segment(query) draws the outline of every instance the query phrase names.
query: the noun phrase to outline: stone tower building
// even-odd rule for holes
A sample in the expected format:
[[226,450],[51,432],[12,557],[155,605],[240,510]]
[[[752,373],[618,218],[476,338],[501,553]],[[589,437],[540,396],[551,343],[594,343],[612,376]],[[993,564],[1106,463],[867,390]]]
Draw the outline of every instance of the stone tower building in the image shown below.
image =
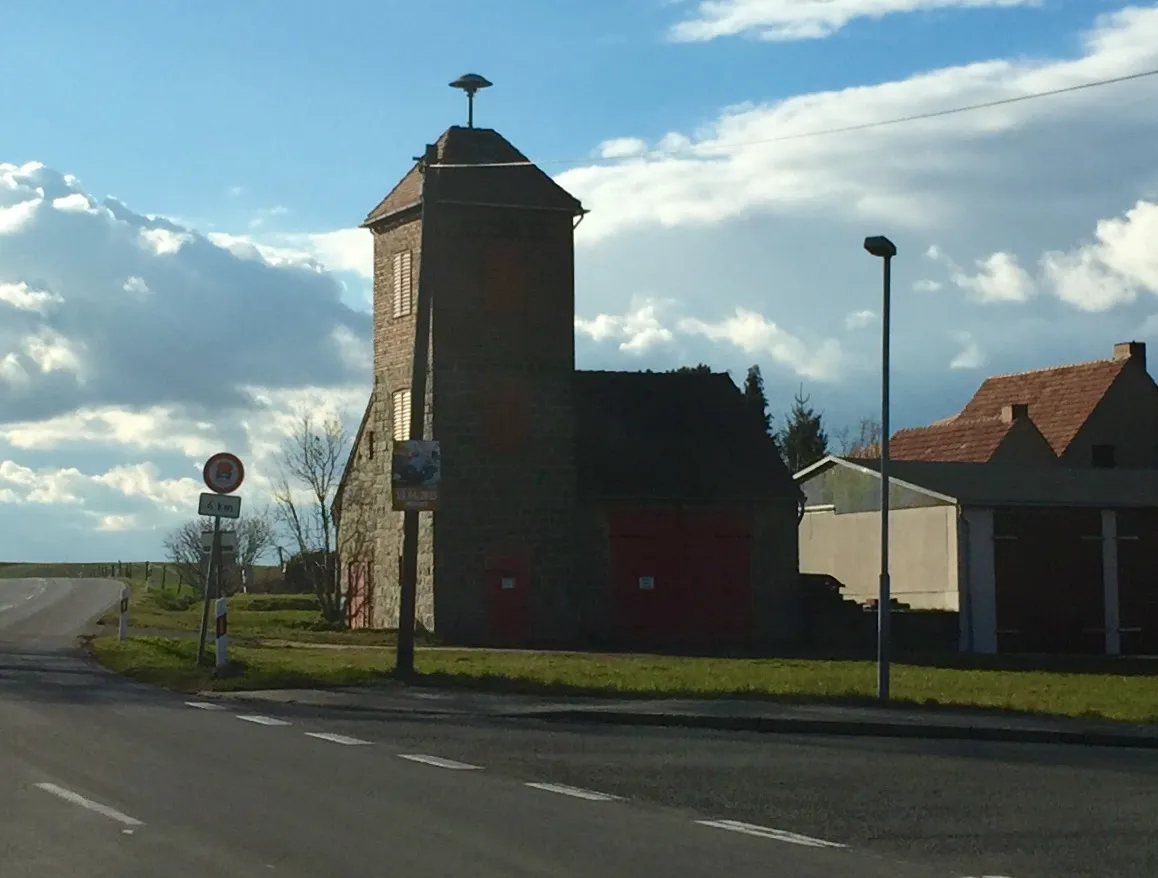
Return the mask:
[[392,441],[407,438],[418,279],[433,302],[426,404],[426,437],[441,441],[442,477],[438,513],[420,513],[418,622],[453,642],[501,642],[532,625],[542,640],[569,639],[579,617],[574,376],[574,227],[583,207],[493,129],[451,127],[434,144],[424,204],[421,162],[370,212],[363,225],[374,235],[374,387],[335,506],[340,518],[339,543],[343,584],[351,589],[356,618],[377,628],[397,625],[402,514],[390,508],[389,461]]

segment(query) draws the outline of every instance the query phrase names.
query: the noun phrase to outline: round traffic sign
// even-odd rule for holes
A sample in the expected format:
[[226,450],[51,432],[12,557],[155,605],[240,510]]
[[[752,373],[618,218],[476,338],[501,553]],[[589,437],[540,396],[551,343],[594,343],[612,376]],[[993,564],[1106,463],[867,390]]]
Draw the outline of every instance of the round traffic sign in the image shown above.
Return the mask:
[[230,494],[237,490],[241,485],[244,479],[244,467],[240,459],[235,455],[225,452],[212,455],[205,464],[203,470],[203,476],[205,484],[211,491],[221,494]]

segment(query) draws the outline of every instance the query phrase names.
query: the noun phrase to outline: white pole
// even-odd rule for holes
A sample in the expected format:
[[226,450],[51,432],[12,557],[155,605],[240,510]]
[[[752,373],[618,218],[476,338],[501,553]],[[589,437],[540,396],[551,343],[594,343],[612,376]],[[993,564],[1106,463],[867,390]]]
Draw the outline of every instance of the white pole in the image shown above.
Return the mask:
[[227,611],[227,599],[221,596],[216,602],[215,612],[216,620],[216,637],[215,641],[216,653],[216,668],[220,670],[228,664],[228,634]]
[[128,627],[130,590],[129,586],[124,585],[121,592],[118,634],[119,640],[125,640],[128,636]]

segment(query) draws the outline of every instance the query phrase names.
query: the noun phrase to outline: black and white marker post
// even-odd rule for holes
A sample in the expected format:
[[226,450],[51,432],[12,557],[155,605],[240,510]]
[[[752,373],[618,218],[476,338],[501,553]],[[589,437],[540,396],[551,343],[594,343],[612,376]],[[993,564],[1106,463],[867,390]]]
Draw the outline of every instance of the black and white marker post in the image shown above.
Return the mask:
[[240,515],[241,497],[231,496],[240,486],[244,478],[244,467],[240,459],[232,454],[223,452],[211,456],[203,468],[203,479],[212,493],[200,494],[199,515],[212,517],[214,521],[209,563],[206,574],[197,658],[198,666],[207,662],[206,646],[211,595],[210,584],[214,582],[215,612],[215,636],[216,666],[219,670],[228,664],[227,604],[222,588],[222,543],[221,518],[237,519]]
[[122,641],[126,640],[128,636],[129,605],[130,589],[128,585],[123,585],[120,599],[119,614],[118,639]]

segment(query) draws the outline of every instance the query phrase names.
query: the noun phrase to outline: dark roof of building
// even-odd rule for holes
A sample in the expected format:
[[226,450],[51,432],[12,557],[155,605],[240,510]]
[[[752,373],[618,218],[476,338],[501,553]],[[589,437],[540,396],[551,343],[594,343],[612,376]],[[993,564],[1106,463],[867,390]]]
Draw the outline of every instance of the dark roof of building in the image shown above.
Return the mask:
[[[952,499],[962,505],[986,507],[1017,506],[1045,506],[1119,508],[1158,508],[1158,469],[1103,469],[1070,467],[1059,464],[1023,465],[930,461],[889,461],[889,478]],[[845,460],[833,456],[824,460],[840,465],[860,467],[878,476],[880,460]],[[805,480],[824,467],[817,466],[799,473],[797,478]]]
[[580,490],[584,495],[604,498],[705,499],[733,500],[802,497],[771,439],[730,377],[723,373],[667,373],[580,371],[576,373],[577,452]]
[[[435,143],[439,163],[456,167],[438,168],[438,200],[465,203],[564,211],[577,215],[584,212],[580,202],[560,186],[494,129],[451,126]],[[422,199],[422,173],[417,162],[383,200],[368,215],[362,225],[370,226],[392,215],[419,205]]]

